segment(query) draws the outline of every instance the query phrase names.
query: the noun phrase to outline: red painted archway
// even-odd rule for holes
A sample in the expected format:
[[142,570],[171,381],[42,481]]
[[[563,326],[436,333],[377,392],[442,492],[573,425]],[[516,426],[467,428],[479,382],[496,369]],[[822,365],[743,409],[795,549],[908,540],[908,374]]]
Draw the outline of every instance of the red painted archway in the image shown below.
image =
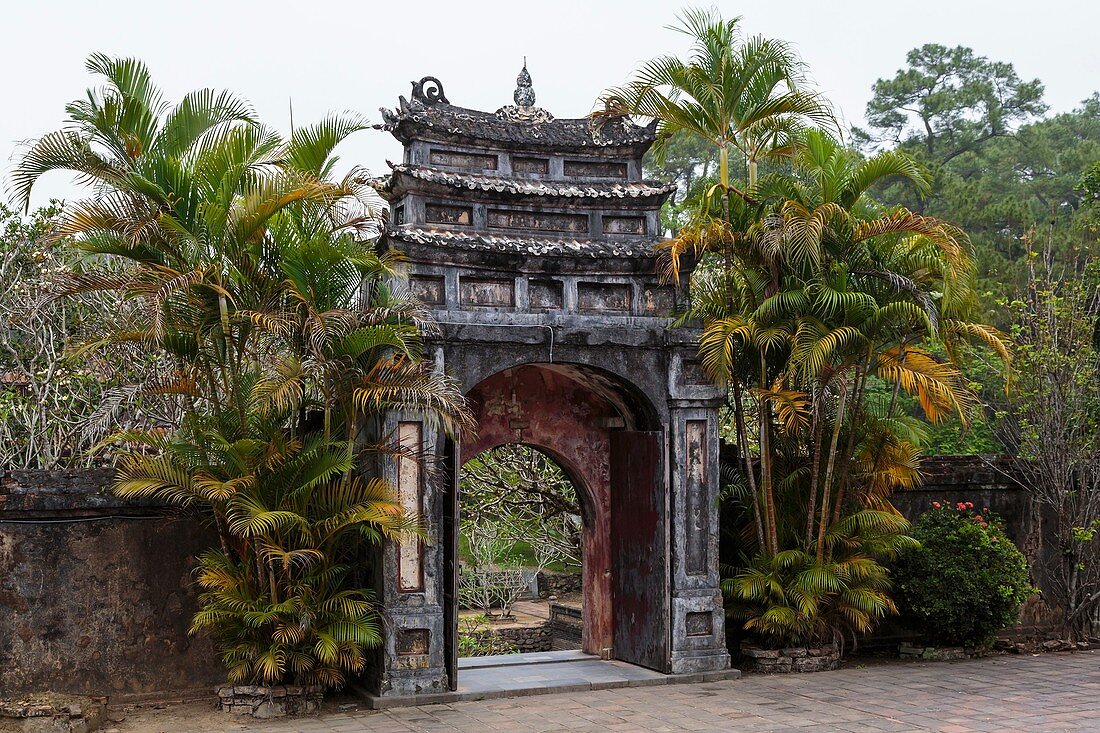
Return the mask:
[[596,655],[613,647],[613,630],[610,503],[610,431],[625,428],[634,429],[647,418],[639,414],[637,396],[628,394],[609,376],[584,367],[555,364],[529,364],[504,370],[483,380],[466,395],[479,427],[476,434],[467,437],[460,446],[462,463],[493,447],[514,443],[524,444],[545,452],[558,463],[577,487],[583,509],[583,574],[584,628],[582,644],[585,651]]

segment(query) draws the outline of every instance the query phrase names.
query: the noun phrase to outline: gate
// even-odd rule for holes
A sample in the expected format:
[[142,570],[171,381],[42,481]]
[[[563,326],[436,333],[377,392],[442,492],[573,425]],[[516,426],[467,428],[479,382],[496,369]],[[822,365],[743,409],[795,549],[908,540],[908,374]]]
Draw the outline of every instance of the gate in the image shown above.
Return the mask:
[[610,433],[611,522],[612,580],[615,658],[666,673],[670,671],[670,589],[668,499],[661,473],[660,432],[617,431]]

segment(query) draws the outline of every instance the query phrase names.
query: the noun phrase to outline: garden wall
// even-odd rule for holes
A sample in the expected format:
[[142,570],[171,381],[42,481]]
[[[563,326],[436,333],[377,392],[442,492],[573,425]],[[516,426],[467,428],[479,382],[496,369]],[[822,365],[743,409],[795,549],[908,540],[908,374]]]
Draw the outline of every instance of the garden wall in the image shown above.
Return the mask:
[[547,622],[533,626],[522,626],[495,628],[490,632],[495,636],[511,645],[519,653],[534,653],[550,651],[553,647],[553,634]]
[[579,593],[583,591],[583,576],[579,573],[569,573],[543,570],[538,573],[537,579],[538,585],[538,595],[542,598],[548,598],[552,596],[559,597],[570,594]]
[[[927,458],[922,461],[923,483],[920,487],[894,493],[891,501],[908,520],[914,521],[936,501],[945,501],[950,503],[971,502],[979,509],[987,507],[1004,521],[1006,533],[1021,550],[1029,562],[1034,580],[1040,590],[1048,586],[1045,568],[1053,566],[1057,561],[1057,549],[1050,540],[1051,531],[1043,528],[1050,526],[1051,520],[1031,498],[1025,488],[1013,479],[1015,459],[1006,457],[956,456]],[[1053,611],[1036,596],[1025,604],[1019,626],[1008,635],[1026,637],[1052,629],[1059,622]],[[878,636],[900,632],[887,624]]]
[[189,583],[193,557],[217,543],[214,535],[194,521],[166,515],[157,504],[121,501],[106,490],[110,475],[95,471],[58,472],[0,471],[0,697],[35,691],[110,695],[113,701],[182,694],[201,689],[206,695],[225,675],[207,639],[190,637],[186,632],[196,604]]

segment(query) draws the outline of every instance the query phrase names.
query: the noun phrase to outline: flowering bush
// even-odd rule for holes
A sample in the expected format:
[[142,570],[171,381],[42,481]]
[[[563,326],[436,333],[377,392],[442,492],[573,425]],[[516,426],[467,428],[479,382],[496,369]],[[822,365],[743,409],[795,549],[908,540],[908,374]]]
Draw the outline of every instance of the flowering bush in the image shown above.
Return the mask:
[[932,502],[932,508],[921,516],[911,532],[921,545],[899,555],[895,573],[895,599],[906,625],[922,633],[928,643],[941,645],[980,645],[991,641],[997,631],[1018,621],[1020,606],[1032,591],[1026,559],[1005,534],[1001,525],[986,508],[978,511],[971,502]]

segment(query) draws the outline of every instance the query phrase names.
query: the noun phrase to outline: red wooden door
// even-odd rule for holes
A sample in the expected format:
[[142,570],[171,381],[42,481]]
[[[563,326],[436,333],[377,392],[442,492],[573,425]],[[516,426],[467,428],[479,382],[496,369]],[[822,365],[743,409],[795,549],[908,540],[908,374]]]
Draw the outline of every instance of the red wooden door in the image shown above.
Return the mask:
[[668,501],[666,485],[661,476],[660,432],[618,431],[611,433],[611,532],[613,615],[614,619],[614,655],[618,659],[666,673],[670,671],[670,591]]

